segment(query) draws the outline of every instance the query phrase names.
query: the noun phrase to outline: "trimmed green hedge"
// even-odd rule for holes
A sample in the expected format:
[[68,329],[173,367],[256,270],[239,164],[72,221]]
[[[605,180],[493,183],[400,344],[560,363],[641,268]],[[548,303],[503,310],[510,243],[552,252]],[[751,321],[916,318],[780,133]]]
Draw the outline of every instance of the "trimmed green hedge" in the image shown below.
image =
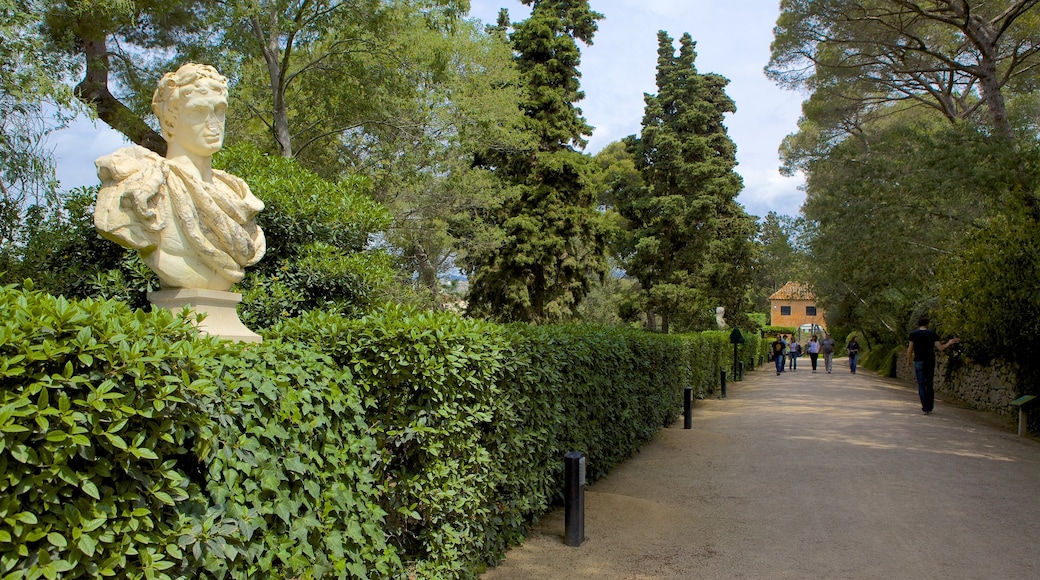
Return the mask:
[[[663,336],[627,329],[587,326],[502,326],[443,313],[416,312],[390,307],[358,321],[317,311],[270,329],[263,344],[241,345],[200,338],[182,315],[133,312],[119,302],[72,302],[8,286],[0,290],[0,434],[0,577],[299,578],[473,578],[522,538],[528,527],[562,498],[562,454],[577,449],[588,456],[588,480],[595,481],[630,456],[681,413],[684,386],[705,397],[717,391],[721,369],[732,366],[733,349],[726,332]],[[763,343],[755,334],[737,352],[751,369]]]
[[70,301],[8,286],[0,289],[0,518],[0,578],[195,578],[202,577],[265,578],[393,576],[401,566],[395,550],[386,544],[375,482],[368,468],[377,453],[349,375],[318,353],[276,342],[242,346],[201,338],[184,317],[161,311],[146,314],[114,301]]

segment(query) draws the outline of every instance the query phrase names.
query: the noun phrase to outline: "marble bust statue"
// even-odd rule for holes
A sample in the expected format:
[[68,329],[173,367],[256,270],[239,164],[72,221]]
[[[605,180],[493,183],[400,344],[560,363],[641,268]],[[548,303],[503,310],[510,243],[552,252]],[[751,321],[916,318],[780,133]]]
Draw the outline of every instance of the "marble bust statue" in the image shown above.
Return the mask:
[[152,107],[168,145],[166,158],[140,146],[127,147],[95,160],[101,184],[95,210],[95,225],[102,236],[122,246],[138,250],[144,262],[158,274],[163,290],[184,289],[227,291],[244,276],[244,268],[259,261],[267,250],[264,235],[254,218],[265,207],[241,178],[213,168],[210,159],[223,145],[225,116],[228,103],[227,79],[210,66],[190,63],[162,77],[153,96]]

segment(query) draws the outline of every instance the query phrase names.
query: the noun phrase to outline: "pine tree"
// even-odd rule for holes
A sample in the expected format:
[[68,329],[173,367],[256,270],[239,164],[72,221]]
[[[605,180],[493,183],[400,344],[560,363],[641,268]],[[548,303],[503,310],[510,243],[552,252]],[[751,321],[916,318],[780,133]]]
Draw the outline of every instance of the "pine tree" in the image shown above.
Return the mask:
[[734,102],[724,93],[728,80],[717,74],[698,74],[695,65],[695,44],[689,34],[683,34],[677,56],[671,38],[662,30],[658,35],[657,95],[647,95],[641,136],[626,139],[646,182],[645,195],[631,200],[617,209],[631,222],[628,272],[641,282],[650,314],[660,315],[664,333],[674,324],[683,328],[710,327],[715,306],[724,306],[731,324],[743,321],[748,303],[755,222],[736,201],[743,183],[736,171],[736,148],[724,127],[724,114],[736,111]]
[[[533,5],[530,18],[516,25],[509,37],[516,55],[516,64],[524,80],[527,93],[523,103],[528,129],[535,137],[531,150],[489,151],[478,159],[478,165],[493,169],[512,194],[492,219],[499,230],[499,244],[482,253],[469,255],[467,266],[470,274],[469,311],[503,321],[556,322],[572,318],[579,303],[589,291],[591,277],[606,273],[606,229],[604,219],[596,212],[594,196],[586,184],[588,158],[575,149],[584,147],[591,130],[575,103],[581,101],[578,40],[590,45],[601,15],[591,10],[587,1],[561,0],[528,0],[523,3]],[[508,21],[504,13],[498,21],[501,30]]]

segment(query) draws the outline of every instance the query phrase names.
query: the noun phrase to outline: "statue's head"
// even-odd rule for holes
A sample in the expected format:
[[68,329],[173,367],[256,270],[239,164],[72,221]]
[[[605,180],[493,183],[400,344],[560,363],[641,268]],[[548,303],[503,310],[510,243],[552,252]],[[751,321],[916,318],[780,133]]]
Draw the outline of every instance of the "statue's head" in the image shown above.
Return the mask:
[[228,92],[228,80],[212,66],[189,63],[182,66],[176,71],[163,75],[153,96],[152,109],[159,121],[163,136],[170,144],[177,143],[194,153],[212,155],[222,147]]

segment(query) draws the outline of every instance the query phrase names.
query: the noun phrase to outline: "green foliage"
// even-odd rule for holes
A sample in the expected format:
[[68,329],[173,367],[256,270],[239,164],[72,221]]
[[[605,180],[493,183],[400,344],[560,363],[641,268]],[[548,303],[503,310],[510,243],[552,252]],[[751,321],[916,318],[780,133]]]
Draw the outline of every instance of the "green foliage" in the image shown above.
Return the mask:
[[780,334],[793,334],[798,330],[794,327],[778,326],[769,325],[763,327],[762,330],[763,333],[770,336],[774,336]]
[[0,289],[0,473],[0,574],[31,578],[94,578],[104,576],[159,579],[211,577],[252,578],[396,578],[401,564],[387,544],[373,478],[367,467],[375,461],[375,441],[368,435],[358,391],[351,386],[350,376],[317,353],[275,341],[244,347],[199,337],[190,322],[163,309],[147,315],[115,301],[71,301],[9,286]]
[[[465,319],[449,313],[419,313],[391,306],[357,321],[316,312],[271,329],[272,333],[325,350],[340,365],[351,370],[363,397],[370,426],[379,444],[380,460],[373,465],[387,515],[389,540],[399,550],[412,575],[427,578],[469,578],[487,562],[497,562],[507,546],[520,541],[528,525],[559,499],[562,488],[562,454],[579,448],[589,456],[589,480],[594,481],[640,448],[658,429],[676,417],[685,385],[693,385],[701,396],[717,389],[721,369],[733,363],[727,332],[665,336],[613,327],[497,325]],[[740,354],[751,369],[761,341],[752,335]]]
[[576,308],[589,292],[591,278],[602,276],[607,268],[605,253],[609,222],[595,211],[595,198],[586,183],[589,160],[574,149],[585,145],[585,136],[592,132],[575,105],[581,98],[578,68],[580,57],[577,40],[590,44],[601,15],[591,10],[586,0],[576,2],[560,0],[534,0],[530,18],[515,25],[511,40],[527,94],[520,104],[526,115],[526,128],[534,137],[535,143],[527,149],[491,149],[477,156],[476,165],[494,170],[502,182],[510,185],[509,196],[488,220],[498,232],[497,243],[469,253],[464,263],[470,274],[469,311],[498,320],[543,323],[573,320]]
[[781,215],[771,210],[761,223],[757,239],[759,250],[754,259],[754,293],[751,299],[755,307],[767,312],[770,307],[769,297],[791,280],[809,280],[812,260],[809,251],[805,219]]
[[1005,210],[1032,191],[1034,164],[1027,153],[967,125],[950,127],[923,119],[898,115],[885,125],[874,127],[860,139],[846,141],[833,148],[828,155],[814,158],[808,165],[807,197],[803,212],[814,225],[809,244],[813,255],[814,274],[812,282],[833,331],[859,329],[871,343],[902,344],[913,323],[912,317],[939,294],[939,282],[934,273],[941,258],[956,254],[975,221]]
[[663,30],[658,36],[657,95],[647,95],[642,132],[625,140],[646,188],[626,187],[617,203],[617,211],[629,221],[624,243],[624,266],[628,274],[638,279],[644,290],[648,312],[662,315],[662,330],[667,333],[673,325],[680,330],[712,328],[714,307],[724,306],[731,323],[746,325],[756,224],[735,200],[743,185],[736,171],[735,147],[723,123],[725,113],[735,111],[735,105],[724,90],[729,81],[719,75],[696,73],[694,43],[689,34],[683,34],[677,56],[671,39]]
[[388,540],[401,551],[416,577],[460,577],[481,558],[494,513],[495,491],[507,474],[496,469],[489,450],[503,443],[487,437],[499,417],[502,393],[498,384],[509,345],[502,328],[444,313],[412,313],[399,307],[388,307],[357,321],[317,312],[272,330],[289,340],[306,342],[329,353],[344,368],[352,370],[374,435],[378,441],[378,459],[369,464],[381,486],[381,509],[387,513]]
[[[617,327],[497,325],[443,313],[415,312],[391,305],[361,320],[317,311],[267,330],[265,343],[244,345],[202,338],[181,314],[132,311],[117,301],[71,301],[9,286],[0,291],[0,435],[0,519],[0,571],[28,577],[275,578],[472,578],[522,538],[527,527],[561,498],[563,452],[582,449],[587,455],[591,482],[631,455],[678,415],[685,385],[704,397],[717,389],[721,370],[733,363],[727,331],[665,336]],[[762,343],[750,332],[738,355],[752,368]]]
[[71,88],[64,81],[74,62],[46,50],[46,44],[37,31],[38,3],[19,0],[0,0],[0,62],[5,63],[0,69],[0,197],[0,262],[6,252],[23,240],[16,234],[28,207],[36,205],[51,208],[57,205],[53,194],[56,187],[55,164],[48,150],[45,137],[68,120],[69,114],[44,104],[67,105],[74,99]]
[[0,289],[0,434],[0,521],[0,573],[5,577],[107,577],[180,578],[194,562],[184,554],[182,539],[192,525],[191,515],[205,511],[198,482],[191,477],[194,446],[210,443],[211,418],[198,407],[199,398],[216,396],[216,387],[201,368],[220,350],[216,341],[199,341],[190,325],[167,311],[149,315],[132,312],[116,301],[78,303],[8,286]]
[[[324,355],[300,345],[273,340],[259,346],[232,350],[211,361],[220,396],[207,400],[205,409],[216,425],[216,438],[205,465],[205,490],[219,514],[214,526],[196,525],[189,538],[203,549],[193,555],[203,558],[202,569],[219,576],[225,572],[232,578],[396,578],[401,565],[394,548],[387,546],[378,486],[370,467],[377,463],[376,444],[363,417],[362,392],[357,389],[348,369],[338,367]],[[217,533],[224,526],[241,531],[227,540]]]
[[1033,2],[1018,0],[943,2],[922,3],[901,1],[864,3],[851,0],[783,0],[766,73],[783,86],[807,88],[814,92],[805,109],[811,119],[824,120],[829,129],[855,134],[863,120],[884,115],[888,103],[912,102],[914,107],[926,106],[950,121],[972,120],[987,111],[992,132],[1009,140],[1013,135],[1005,100],[1017,91],[1030,92],[1035,85],[1038,54],[1034,49],[1040,37]]
[[1040,254],[1040,230],[1033,216],[1025,210],[988,219],[964,241],[962,250],[942,261],[938,271],[941,287],[937,317],[941,321],[943,333],[962,338],[969,356],[984,361],[1003,359],[1019,364],[1021,370],[1020,383],[1024,393],[1037,394],[1035,378],[1040,376],[1040,353],[1036,338],[1040,328],[1040,282],[1038,278]]
[[389,227],[390,216],[386,209],[366,194],[365,180],[355,177],[332,182],[302,168],[294,160],[262,154],[248,145],[227,148],[218,155],[216,163],[247,181],[253,191],[266,205],[256,220],[267,238],[267,252],[263,260],[247,271],[247,277],[241,285],[244,296],[241,317],[243,322],[255,328],[264,328],[284,318],[317,308],[331,308],[354,314],[368,309],[392,281],[392,261],[386,251],[369,248],[370,238]]
[[128,251],[100,237],[93,224],[93,212],[97,187],[76,189],[63,195],[62,207],[50,211],[42,206],[31,206],[21,227],[23,231],[21,237],[24,241],[6,265],[6,272],[0,275],[0,282],[13,283],[32,278],[37,289],[72,299],[93,296],[108,298],[121,298],[134,307],[146,306],[146,291],[158,288],[158,279],[139,258],[136,252]]
[[897,377],[897,357],[901,352],[905,352],[907,347],[906,344],[897,344],[895,345],[879,345],[874,348],[862,349],[860,353],[860,365],[876,372],[883,376],[893,377]]

